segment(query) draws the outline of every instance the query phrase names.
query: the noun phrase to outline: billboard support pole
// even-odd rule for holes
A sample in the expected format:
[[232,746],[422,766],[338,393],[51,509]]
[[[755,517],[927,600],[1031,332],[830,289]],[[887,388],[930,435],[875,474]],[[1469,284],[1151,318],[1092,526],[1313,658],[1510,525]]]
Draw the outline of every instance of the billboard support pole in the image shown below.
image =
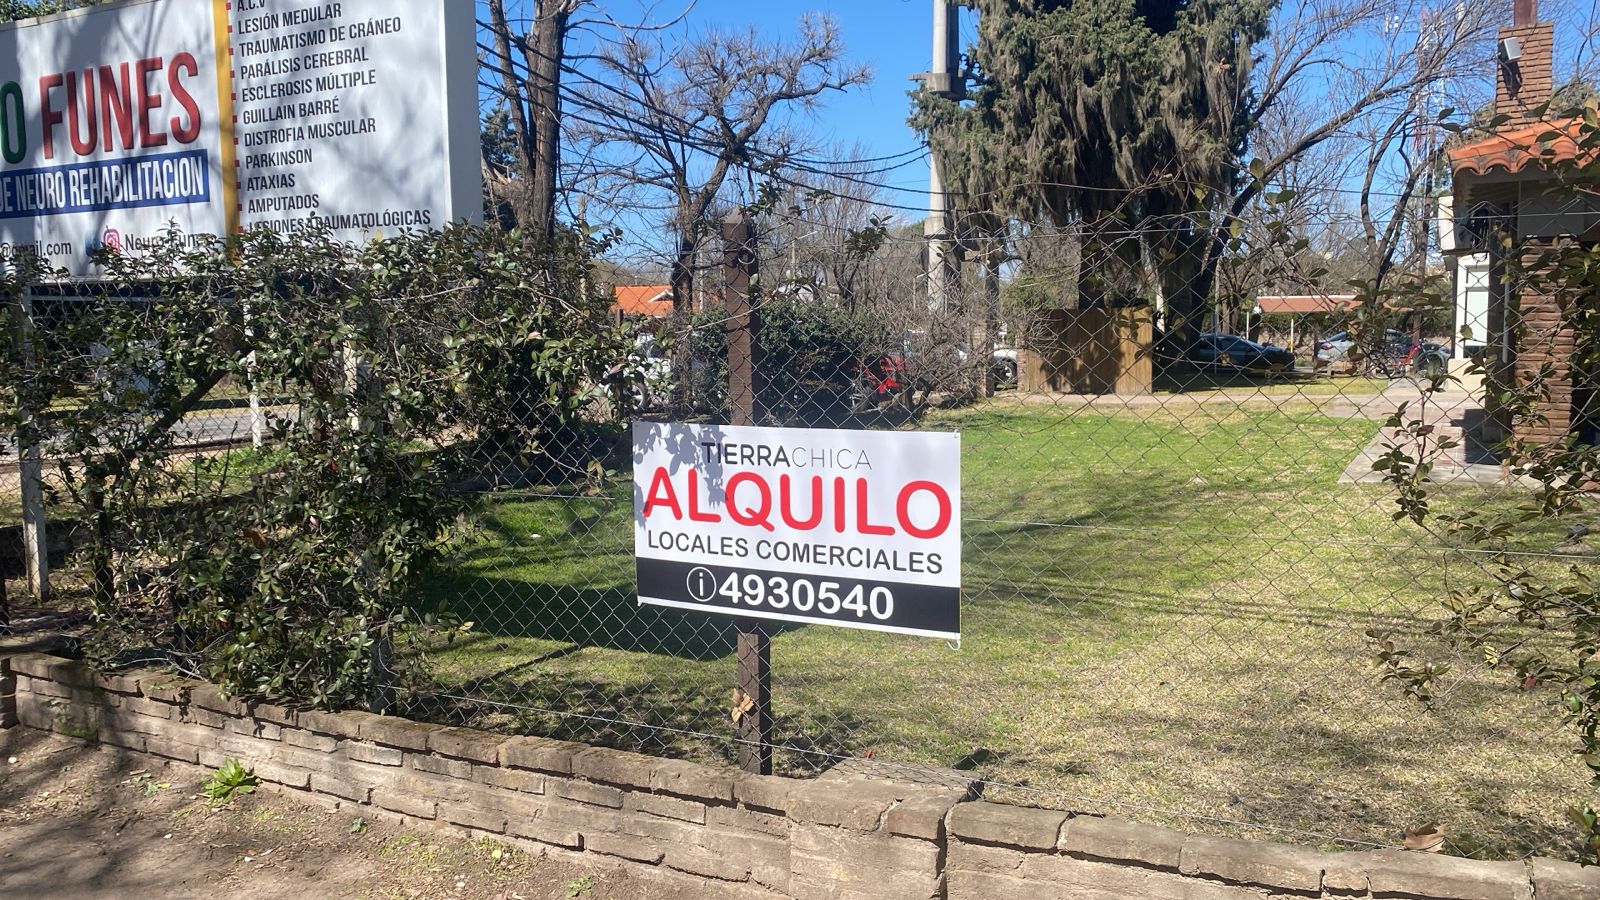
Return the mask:
[[[27,392],[19,392],[19,426],[18,431],[24,564],[29,594],[40,600],[48,599],[50,593],[47,528],[42,485],[43,465],[34,419],[36,414],[30,407]],[[34,364],[33,329],[33,299],[30,291],[24,290],[15,302],[14,310],[15,328],[13,339],[26,371],[32,372]]]
[[[759,343],[760,315],[752,294],[758,273],[753,223],[744,212],[731,213],[722,224],[725,278],[724,306],[728,316],[724,324],[728,345],[728,386],[730,425],[755,426],[761,418],[759,380],[762,374]],[[773,719],[771,697],[770,637],[759,619],[737,619],[737,682],[732,713],[735,724],[740,768],[749,773],[768,775],[772,774]]]

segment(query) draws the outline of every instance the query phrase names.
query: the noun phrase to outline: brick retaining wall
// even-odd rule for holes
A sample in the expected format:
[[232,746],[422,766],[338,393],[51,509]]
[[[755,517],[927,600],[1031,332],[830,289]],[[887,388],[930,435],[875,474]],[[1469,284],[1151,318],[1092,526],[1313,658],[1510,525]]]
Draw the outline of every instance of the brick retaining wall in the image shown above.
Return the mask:
[[1600,897],[1600,872],[1554,861],[1487,863],[1402,851],[1327,853],[1291,846],[1193,835],[1116,820],[980,802],[969,786],[904,783],[860,775],[831,774],[815,780],[784,779],[540,738],[507,736],[354,712],[332,714],[224,699],[214,686],[153,672],[94,677],[79,663],[31,653],[0,660],[0,727],[26,726],[208,769],[236,757],[270,786],[331,808],[505,841],[552,855],[580,854],[590,861],[653,871],[671,882],[701,886],[708,897],[951,900],[1006,898],[1183,898],[1187,900],[1277,897],[1569,900]]

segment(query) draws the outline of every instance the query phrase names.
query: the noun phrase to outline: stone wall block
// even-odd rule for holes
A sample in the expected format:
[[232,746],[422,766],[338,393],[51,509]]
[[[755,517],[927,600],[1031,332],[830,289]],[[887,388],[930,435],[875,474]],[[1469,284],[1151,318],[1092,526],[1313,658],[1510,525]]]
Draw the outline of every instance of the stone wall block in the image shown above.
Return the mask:
[[433,753],[484,764],[497,764],[499,760],[499,748],[509,741],[507,737],[474,729],[455,727],[433,729],[428,736],[427,749]]
[[565,779],[552,782],[552,793],[561,798],[591,805],[615,809],[621,809],[623,805],[623,791],[614,787],[576,780]]
[[599,782],[648,790],[652,784],[653,771],[658,760],[649,756],[604,748],[590,748],[572,755],[572,774]]
[[859,781],[816,781],[794,788],[789,795],[789,815],[800,824],[840,827],[866,832],[877,830],[889,808],[900,800],[901,788],[886,783]]
[[1531,874],[1535,897],[1539,900],[1591,900],[1600,896],[1600,867],[1586,866],[1540,858],[1531,862]]
[[513,737],[501,745],[499,761],[501,765],[563,775],[572,775],[572,758],[576,753],[589,749],[587,745],[536,737]]
[[1176,871],[1180,864],[1180,857],[1187,835],[1168,829],[1120,820],[1089,816],[1074,816],[1067,821],[1058,848],[1075,856],[1123,862],[1132,862]]
[[701,825],[706,823],[707,808],[705,804],[667,796],[637,792],[629,792],[624,795],[623,808],[625,812],[647,814],[686,821]]
[[1029,849],[1054,851],[1060,839],[1062,827],[1068,816],[1062,811],[1022,808],[979,801],[959,805],[950,813],[949,824],[951,834],[963,841]]
[[1327,856],[1317,851],[1288,845],[1206,836],[1194,836],[1186,841],[1181,852],[1179,870],[1182,874],[1206,876],[1224,880],[1311,893],[1320,892]]
[[363,740],[405,750],[419,752],[427,750],[428,737],[436,727],[426,724],[389,716],[370,716],[359,721],[358,737]]
[[731,804],[734,800],[734,785],[735,773],[681,760],[657,760],[652,770],[651,788],[657,791],[694,799],[709,803],[713,802]]

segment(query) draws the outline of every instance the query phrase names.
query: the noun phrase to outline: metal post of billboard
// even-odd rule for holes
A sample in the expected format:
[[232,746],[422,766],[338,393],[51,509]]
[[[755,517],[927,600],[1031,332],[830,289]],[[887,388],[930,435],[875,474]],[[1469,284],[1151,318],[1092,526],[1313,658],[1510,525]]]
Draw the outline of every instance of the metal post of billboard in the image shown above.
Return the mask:
[[[26,391],[19,391],[18,445],[24,562],[29,593],[39,600],[47,599],[50,593],[47,531],[43,492],[43,462],[34,420],[36,413],[31,409]],[[31,292],[23,291],[14,304],[14,339],[16,349],[27,371],[31,373],[34,363],[33,330],[33,300]]]
[[[741,212],[730,214],[722,225],[725,276],[724,305],[728,315],[725,325],[728,349],[728,386],[730,425],[753,426],[760,421],[760,380],[762,376],[759,341],[760,315],[756,304],[752,302],[752,286],[757,274],[754,228],[748,216]],[[739,766],[746,772],[767,775],[772,773],[772,724],[770,639],[761,620],[740,618],[737,622],[737,686],[734,707]]]

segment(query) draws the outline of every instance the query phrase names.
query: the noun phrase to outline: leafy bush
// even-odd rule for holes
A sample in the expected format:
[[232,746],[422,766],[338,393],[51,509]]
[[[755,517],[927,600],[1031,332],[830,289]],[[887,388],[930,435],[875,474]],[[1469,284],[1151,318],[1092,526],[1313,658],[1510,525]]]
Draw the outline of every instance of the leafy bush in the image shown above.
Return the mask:
[[[12,388],[0,426],[40,443],[53,466],[51,482],[77,509],[87,529],[97,654],[108,661],[148,656],[150,647],[235,694],[268,696],[333,708],[384,701],[397,675],[392,647],[440,612],[419,606],[417,584],[449,551],[466,501],[451,487],[499,458],[534,459],[590,404],[635,379],[624,336],[607,324],[606,303],[584,292],[592,247],[569,235],[536,247],[499,228],[460,227],[376,241],[361,249],[337,243],[317,227],[285,236],[258,230],[226,242],[177,236],[139,256],[107,256],[107,290],[80,300],[36,342],[37,361],[10,350],[0,357],[0,382]],[[267,451],[177,458],[173,428],[222,382],[254,384],[275,400]],[[52,409],[49,418],[23,421],[18,409]],[[27,282],[15,275],[6,287],[16,299]]]
[[[825,302],[785,299],[760,300],[761,326],[759,346],[763,379],[757,397],[772,421],[809,425],[846,415],[859,388],[863,365],[883,355],[900,352],[900,342],[888,327],[869,313]],[[716,416],[727,415],[727,312],[712,308],[689,319],[693,393],[697,411]]]

